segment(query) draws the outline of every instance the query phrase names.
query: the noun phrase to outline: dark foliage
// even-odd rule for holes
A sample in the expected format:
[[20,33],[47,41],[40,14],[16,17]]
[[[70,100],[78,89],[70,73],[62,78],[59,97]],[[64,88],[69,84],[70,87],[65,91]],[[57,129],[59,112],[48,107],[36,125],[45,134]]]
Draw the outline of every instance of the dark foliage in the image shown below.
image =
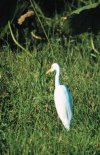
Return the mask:
[[69,18],[70,19],[66,21],[64,25],[64,33],[70,33],[74,35],[76,35],[80,34],[84,32],[91,32],[97,34],[98,32],[99,30],[100,32],[100,19],[99,21],[100,17],[100,5],[96,6],[98,7],[87,9],[82,11],[78,14],[74,14]]

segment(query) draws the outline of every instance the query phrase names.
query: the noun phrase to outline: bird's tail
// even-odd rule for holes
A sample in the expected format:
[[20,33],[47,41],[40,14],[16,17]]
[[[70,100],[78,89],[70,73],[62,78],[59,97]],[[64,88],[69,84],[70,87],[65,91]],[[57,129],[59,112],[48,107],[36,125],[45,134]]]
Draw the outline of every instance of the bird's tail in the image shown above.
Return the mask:
[[63,123],[65,128],[69,131],[70,130],[70,126],[69,123]]

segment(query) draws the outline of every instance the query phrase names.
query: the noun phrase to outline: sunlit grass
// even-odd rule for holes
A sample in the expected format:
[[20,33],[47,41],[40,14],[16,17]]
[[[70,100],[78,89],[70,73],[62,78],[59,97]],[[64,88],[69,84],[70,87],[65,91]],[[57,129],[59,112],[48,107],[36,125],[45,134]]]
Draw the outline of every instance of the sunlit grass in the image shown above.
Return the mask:
[[[31,52],[31,57],[22,52],[14,53],[7,46],[4,51],[0,53],[1,57],[0,64],[1,62],[1,68],[0,72],[1,76],[0,80],[1,88],[1,92],[0,98],[1,102],[0,109],[1,116],[0,117],[1,124],[0,135],[0,143],[1,149],[4,154],[26,154],[48,155],[55,154],[59,155],[74,154],[98,154],[99,150],[99,143],[100,139],[99,130],[99,95],[98,88],[99,90],[99,59],[97,54],[95,59],[95,61],[91,55],[91,47],[89,34],[84,37],[84,35],[77,38],[69,38],[63,40],[55,39],[50,40],[53,50],[51,51],[48,44],[43,46],[39,52],[38,47]],[[71,91],[73,98],[73,118],[70,131],[69,132],[64,128],[57,115],[53,99],[54,83],[54,74],[49,75],[51,76],[46,76],[46,72],[53,62],[59,63],[61,67],[61,83],[66,83]]]

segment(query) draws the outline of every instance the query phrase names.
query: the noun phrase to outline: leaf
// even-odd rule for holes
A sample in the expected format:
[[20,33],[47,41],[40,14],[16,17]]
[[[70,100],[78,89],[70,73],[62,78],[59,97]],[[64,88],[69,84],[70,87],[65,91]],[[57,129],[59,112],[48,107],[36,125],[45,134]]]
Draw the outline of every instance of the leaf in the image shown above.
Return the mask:
[[80,8],[72,12],[71,15],[76,14],[78,14],[82,11],[94,8],[96,8],[100,3],[94,3],[89,5],[88,5]]

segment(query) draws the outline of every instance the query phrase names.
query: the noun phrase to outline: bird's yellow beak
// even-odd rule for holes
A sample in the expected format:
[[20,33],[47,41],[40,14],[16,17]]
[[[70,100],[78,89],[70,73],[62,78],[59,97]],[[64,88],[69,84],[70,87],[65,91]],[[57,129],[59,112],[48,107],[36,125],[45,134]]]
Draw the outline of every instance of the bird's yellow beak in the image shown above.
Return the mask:
[[47,74],[48,74],[53,71],[51,67],[46,73]]

